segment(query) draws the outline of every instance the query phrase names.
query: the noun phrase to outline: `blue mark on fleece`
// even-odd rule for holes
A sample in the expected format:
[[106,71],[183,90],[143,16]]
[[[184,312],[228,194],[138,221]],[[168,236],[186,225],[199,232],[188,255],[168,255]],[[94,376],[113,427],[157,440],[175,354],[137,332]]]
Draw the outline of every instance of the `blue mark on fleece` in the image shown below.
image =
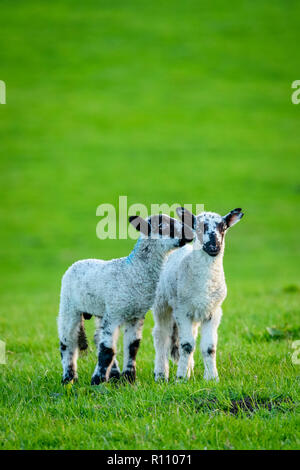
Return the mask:
[[131,264],[133,261],[136,253],[140,244],[141,238],[139,238],[131,253],[126,257],[126,262],[127,264]]

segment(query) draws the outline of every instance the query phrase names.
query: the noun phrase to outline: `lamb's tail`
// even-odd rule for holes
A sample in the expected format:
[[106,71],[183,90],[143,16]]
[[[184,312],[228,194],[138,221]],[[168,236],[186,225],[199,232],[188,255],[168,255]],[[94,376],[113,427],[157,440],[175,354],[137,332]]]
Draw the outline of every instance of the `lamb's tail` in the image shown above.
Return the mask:
[[176,322],[174,319],[173,324],[173,326],[171,336],[171,343],[170,352],[172,360],[176,363],[178,362],[179,358],[179,340],[178,327]]
[[78,346],[80,351],[83,351],[88,349],[88,341],[85,330],[84,321],[85,319],[88,320],[93,316],[84,312],[81,317],[81,321],[79,330],[78,335]]

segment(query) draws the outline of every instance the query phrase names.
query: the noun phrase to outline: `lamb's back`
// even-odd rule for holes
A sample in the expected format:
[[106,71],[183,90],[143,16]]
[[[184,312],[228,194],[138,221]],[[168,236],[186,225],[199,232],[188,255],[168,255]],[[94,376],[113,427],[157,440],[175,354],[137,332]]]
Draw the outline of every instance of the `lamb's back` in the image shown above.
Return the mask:
[[122,296],[122,290],[127,290],[125,285],[126,279],[123,258],[107,261],[96,259],[88,259],[78,261],[71,265],[63,276],[62,283],[61,297],[70,301],[79,310],[96,314],[103,310],[110,299],[115,298],[117,293]]

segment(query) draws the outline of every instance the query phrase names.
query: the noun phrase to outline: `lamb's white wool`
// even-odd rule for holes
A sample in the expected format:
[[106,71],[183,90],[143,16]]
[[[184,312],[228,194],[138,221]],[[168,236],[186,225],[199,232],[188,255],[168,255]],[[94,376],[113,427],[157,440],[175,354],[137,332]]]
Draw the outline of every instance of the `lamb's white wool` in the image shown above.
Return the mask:
[[178,208],[177,213],[184,222],[189,224],[195,232],[194,243],[173,252],[166,259],[157,288],[153,311],[155,322],[153,333],[156,353],[155,362],[155,379],[168,379],[169,371],[169,351],[173,359],[178,360],[177,378],[189,377],[194,365],[193,356],[199,325],[202,325],[201,349],[205,366],[204,379],[218,379],[216,364],[217,330],[222,316],[221,305],[226,296],[226,287],[223,267],[224,237],[227,229],[240,220],[243,215],[240,209],[235,209],[224,217],[216,213],[206,212],[202,213],[196,217],[184,208]]
[[65,273],[62,280],[60,307],[58,319],[58,325],[63,371],[63,382],[65,383],[77,378],[77,355],[79,338],[85,339],[83,324],[83,316],[87,318],[94,314],[98,319],[98,362],[92,380],[92,384],[97,384],[111,377],[119,377],[120,373],[116,359],[116,345],[120,326],[125,323],[124,342],[124,376],[133,381],[135,377],[135,360],[141,337],[144,318],[146,313],[153,303],[157,284],[165,255],[172,250],[181,246],[193,239],[193,231],[188,227],[184,227],[182,223],[165,215],[151,217],[145,220],[137,216],[131,217],[130,221],[136,229],[141,231],[141,235],[130,255],[126,257],[109,261],[90,259],[76,262]]

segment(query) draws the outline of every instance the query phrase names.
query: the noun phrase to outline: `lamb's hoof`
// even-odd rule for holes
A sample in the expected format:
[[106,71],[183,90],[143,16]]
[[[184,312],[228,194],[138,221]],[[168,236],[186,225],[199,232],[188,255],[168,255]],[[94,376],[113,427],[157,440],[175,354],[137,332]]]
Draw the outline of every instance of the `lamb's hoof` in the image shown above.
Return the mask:
[[95,375],[93,377],[92,375],[91,383],[92,387],[94,385],[100,385],[100,383],[106,382],[106,378],[105,376]]
[[80,353],[84,353],[88,351],[88,343],[80,343],[79,345],[79,349]]
[[132,384],[135,382],[136,378],[136,370],[134,369],[130,370],[125,370],[122,374],[122,378],[126,381]]
[[63,377],[61,381],[62,385],[74,384],[74,383],[78,381],[78,377],[76,376],[71,377],[69,376],[65,376],[67,377]]
[[178,376],[176,378],[176,383],[186,383],[188,381],[188,377]]
[[111,371],[109,375],[109,380],[116,381],[120,380],[121,376],[120,371],[116,369],[115,369]]
[[168,378],[162,373],[159,373],[154,375],[155,381],[155,382],[160,383],[168,382]]
[[217,376],[212,376],[204,375],[204,377],[203,377],[205,381],[213,381],[217,383],[219,382],[219,377]]

